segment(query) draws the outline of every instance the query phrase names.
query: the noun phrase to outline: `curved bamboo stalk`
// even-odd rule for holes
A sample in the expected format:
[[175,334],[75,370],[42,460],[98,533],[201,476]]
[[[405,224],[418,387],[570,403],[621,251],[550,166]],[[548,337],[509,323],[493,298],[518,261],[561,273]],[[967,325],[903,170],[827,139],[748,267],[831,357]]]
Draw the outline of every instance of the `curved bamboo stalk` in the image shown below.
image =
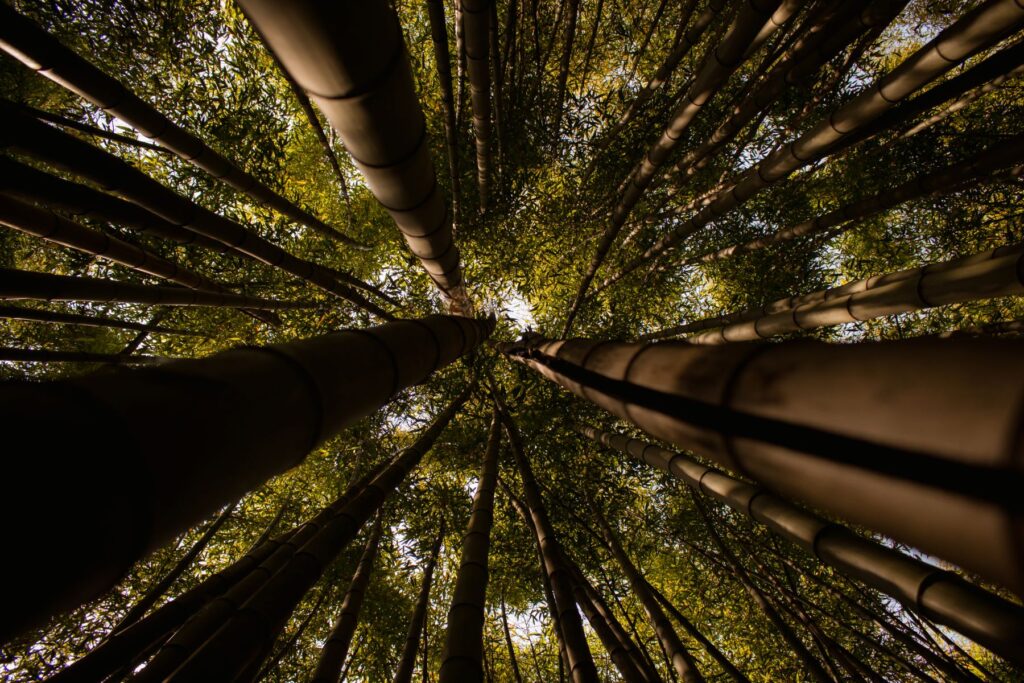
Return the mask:
[[[778,148],[739,176],[735,184],[720,193],[709,205],[674,229],[599,285],[593,295],[617,282],[641,266],[661,256],[680,242],[712,221],[733,210],[765,189],[785,179],[794,172],[858,141],[885,128],[872,127],[883,115],[929,82],[946,73],[969,57],[995,44],[1024,27],[1024,7],[1015,0],[987,0],[942,32],[934,39],[847,103],[824,118],[799,138]],[[891,118],[886,120],[886,128],[899,122]]]
[[[453,241],[450,218],[432,166],[423,114],[416,97],[400,26],[385,0],[327,6],[305,0],[284,4],[268,0],[242,0],[240,4],[284,65],[333,125],[376,198],[392,216],[408,245],[455,311],[466,314],[472,309],[463,285],[458,250]],[[486,42],[486,14],[483,37]]]
[[741,563],[729,549],[715,528],[714,524],[702,502],[694,492],[693,497],[694,503],[714,543],[725,558],[734,576],[751,598],[772,624],[812,678],[820,683],[832,683],[834,679],[830,676],[783,618],[776,608],[750,578]]
[[447,29],[443,0],[425,0],[428,12],[435,58],[436,69],[441,90],[444,113],[444,124],[451,189],[452,215],[452,233],[456,233],[461,214],[460,210],[461,188],[459,169],[459,158],[457,144],[456,109],[453,91]]
[[521,436],[515,423],[509,415],[502,410],[502,419],[523,483],[526,503],[543,562],[543,569],[550,585],[564,644],[570,679],[578,683],[596,682],[598,677],[572,592],[570,575],[562,560],[562,550],[548,517],[538,485],[524,451]]
[[459,0],[462,16],[463,44],[469,78],[474,133],[476,146],[477,180],[481,212],[488,210],[491,170],[493,166],[490,148],[491,134],[491,84],[489,61],[491,57],[489,48],[490,14],[494,0]]
[[470,516],[462,543],[462,554],[447,620],[446,639],[438,679],[440,683],[478,682],[484,680],[483,657],[483,643],[487,586],[489,577],[488,562],[491,528],[493,524],[493,502],[497,476],[501,434],[501,421],[496,407],[492,416],[489,435]]
[[[579,84],[580,90],[585,90],[591,61],[601,22],[603,12],[604,0],[597,0],[590,34],[585,50],[583,64]],[[690,4],[695,6],[696,0],[689,0]]]
[[376,519],[367,539],[364,549],[343,600],[340,612],[328,638],[323,647],[310,683],[334,683],[338,681],[358,623],[362,605],[369,583],[383,530],[382,515],[378,512]]
[[836,287],[786,299],[765,306],[759,316],[758,308],[726,316],[735,319],[718,329],[709,330],[687,338],[688,342],[698,344],[718,344],[727,342],[763,339],[778,335],[867,320],[893,314],[945,305],[998,297],[1024,294],[1024,244],[1018,243],[947,261],[858,280]]
[[739,11],[721,43],[706,54],[690,86],[658,140],[651,146],[638,166],[634,169],[631,179],[618,201],[609,220],[567,315],[562,333],[563,337],[569,336],[576,315],[590,285],[631,212],[695,118],[723,87],[726,81],[744,61],[753,40],[759,36],[762,28],[777,26],[770,19],[780,5],[780,0],[747,0]]
[[110,303],[132,303],[156,305],[228,307],[272,310],[308,308],[314,304],[294,301],[276,301],[243,295],[194,290],[166,285],[145,285],[94,278],[65,276],[0,268],[0,300],[79,301]]
[[365,246],[340,233],[273,190],[211,148],[199,138],[179,126],[129,90],[119,81],[103,72],[88,61],[64,46],[34,23],[7,5],[1,5],[0,13],[0,48],[29,68],[77,94],[108,114],[124,121],[177,156],[261,203],[331,239],[355,246]]
[[811,553],[820,561],[895,599],[909,609],[952,628],[1012,661],[1022,661],[1014,646],[1024,632],[1024,609],[966,582],[958,576],[854,533],[845,527],[817,516],[760,487],[746,483],[717,469],[703,465],[687,455],[618,434],[602,432],[587,425],[578,428],[584,436],[662,470],[687,484],[691,488],[729,506]]
[[43,349],[28,349],[8,347],[0,347],[0,361],[9,362],[58,363],[97,363],[117,365],[135,365],[157,363],[166,360],[155,356],[143,355],[135,355],[69,351],[58,351]]
[[0,142],[5,147],[47,162],[88,180],[137,204],[170,222],[222,243],[255,260],[277,267],[294,276],[312,283],[331,293],[341,297],[385,320],[394,319],[391,315],[343,284],[328,270],[310,261],[299,259],[240,225],[200,206],[188,199],[177,194],[115,156],[55,129],[7,106],[0,106],[0,124],[8,133]]
[[140,331],[187,336],[204,336],[202,333],[150,324],[116,319],[102,316],[60,312],[33,308],[0,305],[0,318],[38,322],[53,324],[66,324]]
[[146,613],[167,591],[172,585],[192,564],[208,545],[216,533],[231,517],[238,504],[238,500],[225,508],[217,518],[212,521],[202,535],[178,561],[172,569],[150,588],[146,592],[131,608],[119,622],[112,628],[112,632],[122,631],[142,618]]
[[[33,558],[4,593],[9,615],[4,626],[13,631],[79,603],[113,584],[144,551],[159,545],[219,507],[302,460],[315,445],[383,405],[401,388],[420,382],[480,344],[493,327],[493,322],[445,316],[434,316],[262,348],[232,350],[203,359],[173,362],[144,372],[112,373],[43,384],[0,385],[1,420],[14,445],[32,437],[39,456],[7,473],[11,487],[22,491],[4,499],[4,511],[47,506],[64,537],[75,538],[67,525],[86,504],[92,512],[86,533],[64,545],[47,541],[49,534],[10,529],[11,544]],[[67,430],[45,429],[55,417],[66,421]],[[87,426],[98,422],[115,426],[101,433]],[[160,434],[159,439],[135,440],[134,434]],[[44,470],[48,484],[45,494],[37,489]]]
[[111,141],[161,153],[172,153],[167,149],[155,144],[116,133],[111,131],[86,124],[68,117],[35,108],[21,103],[21,108],[26,112],[39,120],[66,128],[70,128],[89,135]]
[[682,643],[638,569],[623,548],[600,511],[594,506],[592,511],[607,545],[629,582],[634,593],[643,606],[665,654],[680,679],[686,683],[700,683],[705,680],[698,669],[696,662]]
[[293,554],[296,544],[317,530],[371,481],[384,468],[382,463],[350,486],[330,505],[320,511],[307,522],[274,538],[269,538],[269,532],[276,523],[278,516],[266,529],[260,540],[239,559],[163,605],[124,630],[112,633],[105,641],[78,660],[48,679],[47,683],[87,683],[102,679],[135,659],[138,652],[146,652],[153,643],[163,646],[167,637],[181,626],[203,615],[203,610],[219,597],[233,590],[237,591],[243,579],[251,582],[253,571],[262,572],[265,578],[270,565],[264,564],[277,554],[284,553],[286,557]]
[[0,158],[0,194],[33,202],[77,216],[83,216],[106,221],[138,230],[183,245],[194,244],[223,253],[232,251],[227,245],[176,225],[134,204],[83,185],[54,176],[8,158]]
[[394,683],[411,683],[415,667],[418,649],[426,628],[426,621],[428,616],[429,602],[433,576],[446,531],[445,520],[442,516],[438,534],[433,544],[427,564],[423,571],[420,592],[410,620],[409,628],[405,646],[395,674]]
[[380,509],[385,500],[415,467],[468,398],[476,384],[470,384],[421,434],[414,444],[397,455],[372,482],[329,521],[295,553],[293,557],[243,604],[237,607],[222,627],[177,669],[165,678],[169,681],[228,680],[263,655],[266,645],[273,641],[302,597],[321,576],[325,568],[351,542],[368,519]]
[[1013,543],[1008,531],[1021,512],[1016,489],[1024,483],[1011,440],[1022,418],[1009,407],[1022,400],[1020,343],[1012,340],[928,339],[837,346],[805,341],[769,345],[745,344],[711,347],[667,342],[644,344],[582,340],[552,341],[538,337],[500,347],[562,386],[639,425],[653,435],[693,450],[779,491],[886,534],[1014,588],[1024,585],[1024,565],[1009,550]]

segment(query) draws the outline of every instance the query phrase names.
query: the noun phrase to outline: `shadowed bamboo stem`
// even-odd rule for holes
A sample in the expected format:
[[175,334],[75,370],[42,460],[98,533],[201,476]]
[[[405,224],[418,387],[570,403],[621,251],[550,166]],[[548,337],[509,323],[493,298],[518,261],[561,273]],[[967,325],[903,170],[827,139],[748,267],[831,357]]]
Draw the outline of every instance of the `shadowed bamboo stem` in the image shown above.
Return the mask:
[[426,628],[433,575],[446,531],[446,522],[442,516],[438,534],[433,544],[427,564],[423,572],[420,591],[415,607],[411,616],[407,638],[400,661],[395,674],[394,683],[410,683],[415,669],[417,653]]

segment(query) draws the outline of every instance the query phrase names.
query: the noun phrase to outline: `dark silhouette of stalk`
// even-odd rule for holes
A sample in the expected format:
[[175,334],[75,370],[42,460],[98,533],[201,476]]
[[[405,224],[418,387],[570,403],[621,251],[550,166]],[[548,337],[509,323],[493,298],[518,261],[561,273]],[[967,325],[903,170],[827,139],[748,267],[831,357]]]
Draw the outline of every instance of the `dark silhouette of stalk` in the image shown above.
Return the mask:
[[152,364],[162,361],[160,357],[144,355],[131,355],[68,351],[60,351],[41,349],[25,349],[9,347],[0,347],[0,361],[13,362],[58,363],[96,363],[116,365],[129,365]]
[[201,333],[156,325],[116,319],[102,316],[60,312],[16,306],[6,306],[0,305],[0,318],[38,322],[50,324],[67,324],[94,327],[141,331],[149,333],[171,334],[185,336],[206,336]]
[[491,529],[493,524],[493,501],[497,477],[501,435],[501,421],[496,406],[493,412],[487,444],[473,501],[472,511],[462,543],[462,553],[447,622],[446,639],[439,676],[439,683],[449,683],[481,681],[484,675],[483,664],[484,649],[483,644],[487,585],[489,577],[488,562]]
[[421,639],[425,641],[426,622],[428,614],[430,594],[434,572],[446,530],[446,522],[442,516],[438,534],[432,547],[428,561],[422,576],[420,592],[410,620],[409,629],[406,641],[400,661],[395,674],[394,683],[411,683],[416,663],[416,658]]
[[89,125],[62,115],[45,111],[22,104],[22,109],[37,119],[66,128],[70,128],[89,135],[139,148],[166,154],[173,152],[159,145],[123,135],[104,129]]
[[441,90],[444,113],[444,125],[451,190],[452,214],[453,223],[452,230],[456,234],[461,214],[460,210],[461,188],[459,169],[459,158],[457,144],[456,108],[453,92],[447,29],[443,0],[425,0],[428,12],[435,58],[436,69]]
[[365,545],[363,552],[345,595],[340,612],[329,636],[324,645],[310,683],[333,683],[338,680],[352,641],[358,623],[362,605],[369,584],[383,529],[382,516],[379,511]]
[[489,203],[490,183],[493,164],[490,147],[491,135],[491,83],[489,63],[490,59],[490,12],[494,0],[459,0],[462,19],[463,45],[469,79],[476,152],[478,193],[481,211],[486,211]]
[[501,614],[504,638],[507,648],[514,677],[516,683],[523,683],[522,676],[519,667],[508,623],[504,595],[502,594],[500,603],[501,605]]

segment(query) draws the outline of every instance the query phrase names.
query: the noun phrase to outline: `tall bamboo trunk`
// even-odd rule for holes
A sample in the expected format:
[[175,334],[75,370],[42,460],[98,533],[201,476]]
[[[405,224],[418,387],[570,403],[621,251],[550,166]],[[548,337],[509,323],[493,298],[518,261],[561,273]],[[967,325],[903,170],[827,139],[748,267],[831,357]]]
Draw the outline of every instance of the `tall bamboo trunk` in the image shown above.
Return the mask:
[[319,613],[320,609],[331,592],[325,585],[320,590],[319,594],[307,614],[296,628],[294,633],[290,636],[258,671],[256,675],[249,680],[257,682],[262,681],[287,655],[291,653],[314,619]]
[[[331,122],[373,194],[391,215],[410,249],[457,313],[467,314],[471,311],[451,230],[451,219],[433,169],[423,113],[417,100],[401,28],[385,0],[330,6],[304,0],[284,4],[268,0],[242,0],[240,4],[287,70]],[[483,38],[486,43],[486,14]]]
[[441,90],[444,113],[444,125],[451,191],[452,232],[456,234],[461,215],[460,211],[461,189],[457,140],[458,130],[456,123],[456,107],[453,91],[447,27],[443,0],[425,0],[427,8],[435,59],[436,69]]
[[218,517],[211,522],[203,534],[178,561],[173,568],[169,571],[142,596],[113,628],[112,632],[122,631],[142,618],[149,610],[167,591],[177,579],[186,571],[209,544],[215,534],[231,517],[238,503],[237,501],[224,509]]
[[182,245],[193,244],[222,253],[231,253],[231,249],[225,244],[180,227],[136,205],[77,183],[57,177],[7,158],[1,158],[0,163],[0,194],[18,198],[78,216],[82,216],[106,221],[145,232]]
[[261,658],[284,626],[296,605],[322,575],[325,569],[354,538],[369,518],[379,511],[385,500],[418,464],[474,390],[476,384],[469,384],[454,400],[421,434],[413,445],[399,453],[372,481],[294,553],[285,565],[271,576],[249,599],[234,609],[221,628],[168,677],[166,681],[228,680]]
[[310,308],[312,304],[296,301],[278,301],[243,295],[194,290],[166,285],[143,285],[95,278],[57,275],[0,268],[0,300],[77,301],[148,304],[152,305],[229,307],[274,310]]
[[469,78],[474,133],[476,146],[477,180],[480,208],[484,212],[488,207],[492,169],[491,140],[491,83],[489,62],[491,58],[489,44],[491,6],[495,0],[459,0],[462,17],[463,44]]
[[5,136],[0,136],[0,145],[48,163],[92,182],[156,214],[167,221],[222,243],[253,259],[278,268],[345,299],[383,319],[392,319],[392,316],[348,287],[339,283],[336,276],[321,266],[294,256],[237,223],[227,219],[177,194],[115,156],[55,129],[9,107],[0,105],[0,130],[6,131]]
[[[297,464],[317,444],[386,403],[399,389],[425,380],[434,371],[475,348],[491,330],[494,323],[441,315],[256,349],[236,349],[204,359],[173,362],[147,371],[90,376],[60,382],[0,385],[0,419],[14,449],[30,442],[36,455],[6,474],[13,493],[4,499],[2,519],[17,520],[30,509],[42,521],[32,529],[8,528],[5,533],[29,558],[5,586],[6,626],[14,632],[80,603],[112,585],[138,557],[269,478]],[[71,540],[66,544],[52,544],[48,524]],[[65,430],[48,429],[54,419],[64,420]],[[89,521],[77,514],[85,505],[92,512]],[[112,424],[109,429],[97,430],[95,424]],[[140,440],[136,434],[160,435]],[[37,485],[48,481],[45,494]]]
[[430,557],[423,572],[420,591],[416,604],[412,614],[405,646],[395,674],[394,683],[411,683],[416,663],[416,658],[422,638],[425,634],[432,580],[446,530],[445,521],[442,517],[439,531],[431,550]]
[[556,86],[556,108],[552,131],[556,149],[560,140],[562,119],[564,115],[564,106],[567,93],[568,80],[572,57],[577,27],[579,11],[579,0],[565,0],[567,16]]
[[[905,99],[972,56],[1020,30],[1024,23],[1024,9],[1014,0],[987,0],[953,24],[895,68],[838,109],[827,115],[796,140],[779,147],[740,175],[735,183],[717,195],[711,203],[691,218],[685,221],[601,283],[595,293],[617,282],[641,266],[657,258],[712,221],[730,212],[767,188],[783,180],[799,169],[804,168],[861,139],[863,131],[881,132],[871,125]],[[894,125],[899,121],[887,120],[886,127]]]
[[192,164],[239,191],[329,238],[352,245],[359,245],[353,239],[340,233],[270,188],[214,150],[196,136],[186,131],[129,90],[118,80],[104,73],[92,64],[61,44],[32,22],[7,5],[0,5],[0,48],[30,68],[83,97],[105,112],[126,122],[148,138],[154,140],[183,160]]
[[736,319],[718,328],[689,337],[687,341],[698,344],[717,344],[735,341],[764,339],[783,334],[872,319],[903,312],[927,309],[938,306],[999,297],[1024,294],[1024,243],[1018,243],[946,261],[858,280],[836,287],[786,299],[764,306],[758,316],[758,308],[728,315]]
[[483,644],[491,526],[493,522],[493,503],[498,469],[501,429],[499,414],[494,408],[488,440],[473,501],[471,514],[462,543],[462,554],[447,620],[446,639],[438,680],[442,683],[482,681],[484,676],[483,659]]
[[681,641],[637,568],[627,554],[604,517],[595,506],[593,511],[606,544],[628,580],[635,595],[642,604],[661,645],[662,649],[679,678],[686,683],[701,683],[704,679],[697,667],[696,662]]
[[375,522],[370,532],[362,554],[345,595],[340,612],[330,634],[323,647],[310,683],[336,683],[340,677],[341,671],[351,645],[353,636],[358,625],[362,605],[369,583],[383,530],[382,515],[378,512]]
[[38,109],[22,103],[18,105],[26,112],[39,120],[56,125],[63,128],[69,128],[91,136],[164,154],[171,154],[170,150],[157,144],[151,143],[140,139],[119,134],[112,131],[91,125],[54,113]]
[[755,603],[761,609],[812,678],[820,683],[833,683],[832,677],[823,669],[821,665],[758,587],[748,576],[743,566],[727,546],[716,529],[713,522],[699,497],[694,492],[693,501],[714,543],[731,568],[734,576]]
[[42,349],[31,349],[17,348],[2,346],[0,350],[0,360],[10,362],[55,363],[93,363],[117,365],[145,365],[157,363],[164,359],[155,356],[143,355],[133,355],[70,351],[65,351]]
[[523,481],[525,500],[543,561],[543,568],[551,588],[553,600],[557,609],[558,622],[563,638],[570,679],[578,683],[597,682],[597,673],[572,593],[571,576],[562,561],[561,547],[548,517],[541,493],[526,455],[518,428],[512,418],[506,412],[502,416],[513,454]]
[[770,19],[780,4],[780,0],[750,0],[740,8],[733,23],[719,45],[707,52],[679,107],[674,111],[668,124],[657,141],[649,148],[640,164],[634,169],[631,179],[614,208],[568,313],[562,332],[563,337],[568,336],[576,315],[591,283],[609,252],[614,241],[634,208],[689,126],[724,86],[725,82],[744,61],[745,55],[762,28],[776,26]]
[[[1023,661],[1013,645],[1024,635],[1024,609],[967,582],[958,576],[871,540],[811,513],[766,490],[741,481],[717,469],[705,466],[689,456],[618,434],[602,432],[588,426],[581,426],[580,433],[606,446],[620,451],[676,477],[693,489],[722,502],[811,553],[820,561],[895,599],[907,608],[948,626],[1012,661]],[[878,622],[905,645],[907,641],[887,628],[888,623]],[[915,648],[916,652],[935,665],[935,659]]]
[[116,329],[142,331],[149,333],[169,334],[187,336],[204,336],[202,333],[156,325],[115,319],[103,316],[68,313],[16,306],[6,306],[0,305],[0,318],[55,324],[65,324]]

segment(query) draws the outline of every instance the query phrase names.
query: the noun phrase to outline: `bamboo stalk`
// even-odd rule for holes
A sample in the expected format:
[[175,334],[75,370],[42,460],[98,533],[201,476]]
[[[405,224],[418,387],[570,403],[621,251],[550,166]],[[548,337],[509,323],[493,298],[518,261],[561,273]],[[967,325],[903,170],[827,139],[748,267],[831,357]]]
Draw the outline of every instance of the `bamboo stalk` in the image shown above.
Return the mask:
[[0,305],[0,318],[55,324],[65,324],[139,331],[144,331],[148,333],[156,333],[189,336],[206,336],[202,333],[131,321],[120,320],[103,316],[59,312],[32,308]]
[[31,69],[81,96],[105,112],[130,124],[146,137],[155,141],[174,154],[241,192],[327,237],[354,246],[364,246],[342,234],[280,195],[145,102],[116,79],[106,74],[89,62],[61,44],[34,23],[6,5],[1,5],[0,13],[0,48]]
[[436,567],[446,530],[445,520],[442,516],[440,523],[438,534],[433,544],[427,564],[423,571],[420,592],[410,620],[408,633],[405,646],[394,679],[394,683],[411,683],[416,663],[417,652],[421,641],[425,639],[430,594],[434,571]]

